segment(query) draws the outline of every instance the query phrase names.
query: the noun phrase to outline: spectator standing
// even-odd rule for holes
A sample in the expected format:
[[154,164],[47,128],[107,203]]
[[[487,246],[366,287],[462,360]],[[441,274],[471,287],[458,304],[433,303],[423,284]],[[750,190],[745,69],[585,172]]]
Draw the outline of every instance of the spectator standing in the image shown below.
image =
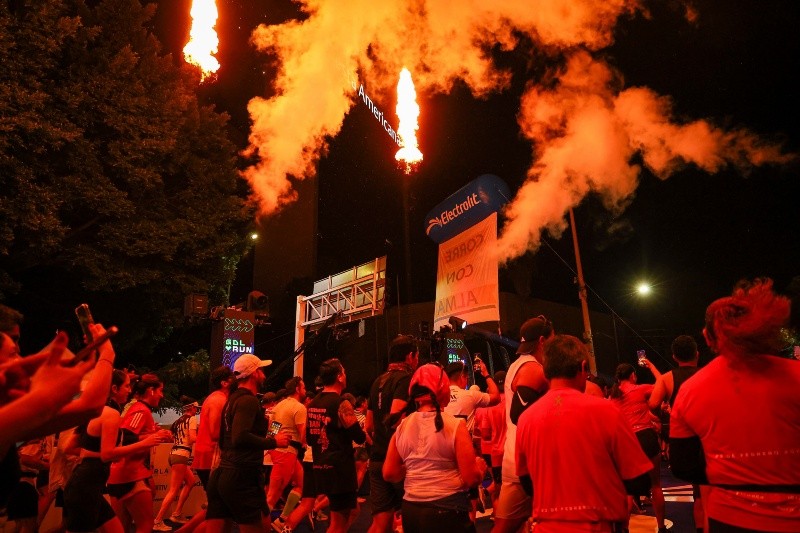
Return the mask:
[[390,343],[388,358],[389,364],[387,370],[376,379],[371,386],[366,415],[365,430],[373,442],[371,449],[368,471],[372,511],[372,522],[368,533],[387,533],[392,531],[395,512],[399,510],[402,504],[403,488],[402,483],[390,483],[383,478],[382,469],[391,438],[400,420],[400,415],[406,408],[411,377],[419,362],[419,351],[416,340],[411,335],[399,335]]
[[704,336],[716,357],[682,385],[675,401],[671,419],[671,463],[676,476],[701,485],[709,485],[703,499],[710,532],[800,532],[800,422],[800,396],[797,391],[800,380],[800,362],[778,356],[785,343],[781,331],[789,324],[790,300],[773,292],[771,279],[761,279],[738,286],[731,296],[714,301],[706,310]]
[[[660,479],[661,449],[657,428],[659,424],[658,418],[653,415],[649,408],[648,401],[654,388],[653,384],[638,384],[638,377],[633,366],[626,363],[618,365],[615,374],[616,381],[610,396],[615,405],[619,408],[627,420],[638,440],[642,449],[653,464],[650,474],[651,488],[653,509],[660,533],[666,532],[665,519],[665,503]],[[662,375],[649,360],[645,359],[645,364],[657,379]]]
[[402,507],[403,530],[410,532],[431,532],[436,531],[475,532],[475,527],[470,515],[471,507],[467,490],[480,484],[486,470],[486,462],[481,458],[476,456],[469,433],[464,423],[443,409],[451,400],[450,383],[443,369],[439,365],[427,364],[418,368],[412,379],[406,411],[408,415],[401,423],[391,441],[383,468],[383,475],[388,481],[397,482],[405,480],[405,490]]
[[553,325],[545,316],[541,315],[524,322],[520,329],[520,345],[517,351],[518,357],[510,366],[507,372],[504,387],[504,396],[506,423],[506,435],[502,465],[502,484],[494,512],[495,522],[492,533],[516,533],[531,515],[532,502],[530,494],[522,487],[517,471],[515,455],[516,432],[519,416],[545,393],[549,387],[542,366],[544,351],[544,343],[554,334]]
[[[699,370],[698,366],[699,354],[696,341],[690,335],[681,335],[674,340],[671,346],[673,360],[678,364],[677,368],[665,373],[657,379],[653,390],[648,401],[649,408],[656,412],[666,401],[668,406],[666,415],[668,417],[678,392],[683,384]],[[704,518],[702,499],[699,485],[693,484],[693,517],[697,530],[703,530]],[[666,443],[664,447],[668,450],[669,436],[668,432],[665,436]]]
[[584,532],[609,533],[621,530],[628,518],[627,493],[635,494],[647,489],[652,465],[641,449],[625,417],[612,403],[584,393],[589,364],[589,355],[587,347],[574,336],[558,335],[546,344],[543,370],[550,384],[549,391],[520,416],[516,430],[516,456],[517,472],[523,479],[530,478],[533,491],[533,515],[536,533],[575,533]]

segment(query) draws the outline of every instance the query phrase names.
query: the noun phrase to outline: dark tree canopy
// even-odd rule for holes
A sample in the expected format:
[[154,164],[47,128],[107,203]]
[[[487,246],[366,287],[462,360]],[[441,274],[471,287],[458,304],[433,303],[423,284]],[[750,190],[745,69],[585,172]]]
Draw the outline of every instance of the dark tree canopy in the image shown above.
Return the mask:
[[143,7],[138,0],[107,0],[88,3],[78,0],[0,2],[0,160],[0,297],[25,311],[30,321],[50,321],[50,329],[71,318],[71,310],[83,300],[92,303],[97,320],[121,326],[120,346],[144,356],[181,319],[184,294],[194,291],[209,292],[213,303],[223,302],[245,246],[245,234],[253,215],[236,168],[236,149],[226,134],[227,117],[198,102],[199,73],[164,53],[149,28],[154,6]]

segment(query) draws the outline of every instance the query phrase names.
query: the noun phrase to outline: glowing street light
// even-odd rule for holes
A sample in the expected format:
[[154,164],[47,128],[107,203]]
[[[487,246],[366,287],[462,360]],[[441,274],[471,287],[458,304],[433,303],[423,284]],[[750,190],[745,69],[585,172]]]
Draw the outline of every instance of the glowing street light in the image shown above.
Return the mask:
[[259,237],[258,233],[254,232],[253,231],[250,235],[250,239],[253,241],[259,240],[258,239]]
[[636,288],[636,292],[641,296],[645,297],[651,294],[652,290],[652,288],[650,284],[646,282],[642,282],[638,284]]

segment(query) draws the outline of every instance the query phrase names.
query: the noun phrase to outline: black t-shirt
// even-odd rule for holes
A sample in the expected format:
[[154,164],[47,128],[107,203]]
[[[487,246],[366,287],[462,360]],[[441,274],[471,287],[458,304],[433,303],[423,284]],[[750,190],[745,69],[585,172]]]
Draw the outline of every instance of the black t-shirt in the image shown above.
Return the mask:
[[339,420],[339,406],[344,400],[342,396],[334,392],[323,392],[316,395],[307,408],[307,440],[313,451],[313,468],[319,493],[334,494],[355,492],[357,488],[354,451],[352,446],[353,438],[348,430],[342,426]]
[[373,443],[370,459],[374,461],[384,461],[394,429],[386,426],[383,421],[390,413],[392,403],[394,399],[407,401],[412,374],[409,370],[405,369],[391,369],[377,378],[371,388],[368,404],[368,408],[373,414],[373,424],[374,428]]
[[268,422],[257,398],[249,389],[239,388],[230,394],[229,398],[223,409],[222,423],[220,431],[220,442],[221,456],[220,467],[237,468],[261,468],[264,456],[263,451],[275,447],[275,441],[273,437],[267,437],[268,429]]

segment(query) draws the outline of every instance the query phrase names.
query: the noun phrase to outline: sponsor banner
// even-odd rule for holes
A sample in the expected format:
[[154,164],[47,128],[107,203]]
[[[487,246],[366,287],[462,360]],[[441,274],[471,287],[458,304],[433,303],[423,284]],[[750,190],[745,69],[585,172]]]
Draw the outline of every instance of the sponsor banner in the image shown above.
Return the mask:
[[222,359],[222,364],[232,368],[236,360],[244,353],[254,353],[255,329],[255,313],[251,312],[232,309],[226,309],[224,316],[224,325]]
[[456,316],[470,323],[499,321],[498,263],[494,252],[497,234],[497,213],[491,213],[488,217],[460,234],[439,245],[439,252],[434,324],[434,329],[438,330],[442,325],[447,325],[450,317]]
[[511,196],[507,184],[496,175],[486,174],[479,177],[460,189],[430,211],[425,218],[426,224],[426,234],[437,243],[442,243],[484,219],[490,214],[498,212]]

